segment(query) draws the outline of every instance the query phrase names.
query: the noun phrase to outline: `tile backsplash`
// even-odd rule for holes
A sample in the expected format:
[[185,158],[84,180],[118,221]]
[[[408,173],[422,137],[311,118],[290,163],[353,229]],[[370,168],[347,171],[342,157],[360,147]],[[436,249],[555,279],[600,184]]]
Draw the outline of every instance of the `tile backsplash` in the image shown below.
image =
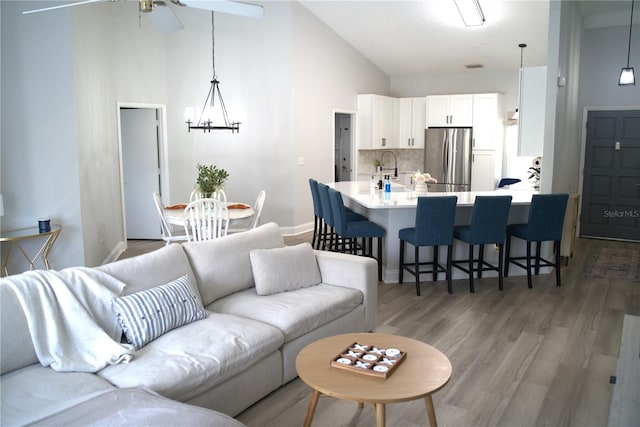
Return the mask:
[[[358,180],[368,180],[376,170],[374,163],[375,159],[380,159],[382,154],[386,151],[391,151],[396,155],[398,171],[399,175],[401,179],[406,178],[400,175],[409,175],[418,170],[423,168],[423,149],[394,149],[392,150],[358,150]],[[388,153],[384,155],[384,168],[394,168],[394,159],[392,155]],[[384,174],[393,174],[393,170],[384,171]]]

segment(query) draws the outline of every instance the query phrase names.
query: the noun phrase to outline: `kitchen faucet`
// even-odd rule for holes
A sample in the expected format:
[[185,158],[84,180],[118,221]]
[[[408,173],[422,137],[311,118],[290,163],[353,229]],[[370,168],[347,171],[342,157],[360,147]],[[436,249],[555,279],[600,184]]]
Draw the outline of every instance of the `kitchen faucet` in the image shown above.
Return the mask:
[[[385,150],[381,155],[379,162],[381,166],[380,170],[394,170],[394,177],[397,178],[398,176],[397,158],[395,153],[394,152],[390,150]],[[388,153],[389,153],[393,156],[394,160],[394,168],[387,168],[381,167],[384,165],[383,160],[384,156]]]

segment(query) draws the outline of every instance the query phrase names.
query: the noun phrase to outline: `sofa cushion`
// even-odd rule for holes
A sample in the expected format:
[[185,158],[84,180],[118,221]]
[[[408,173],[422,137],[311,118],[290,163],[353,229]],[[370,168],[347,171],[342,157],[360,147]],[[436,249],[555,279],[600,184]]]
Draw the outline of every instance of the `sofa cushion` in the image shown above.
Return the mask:
[[364,298],[360,291],[348,288],[323,284],[266,296],[257,295],[255,287],[223,298],[205,308],[220,313],[228,313],[260,321],[278,328],[284,335],[286,343],[325,324],[342,316],[361,304]]
[[251,264],[257,295],[270,295],[276,293],[295,290],[301,288],[316,285],[321,282],[321,277],[314,251],[309,243],[304,243],[300,245],[269,249],[255,249],[250,252]]
[[79,427],[92,426],[177,426],[181,425],[198,426],[233,427],[244,427],[242,423],[228,416],[218,412],[196,406],[170,400],[148,390],[128,388],[129,389],[114,389],[101,394],[35,423],[30,427],[43,426],[75,426]]
[[284,242],[278,226],[274,223],[269,223],[248,231],[231,235],[222,238],[200,242],[190,242],[182,245],[191,262],[192,267],[197,279],[200,294],[205,307],[212,302],[227,295],[252,287],[254,284],[249,253],[253,249],[284,247]]
[[124,294],[130,294],[168,283],[173,280],[184,275],[189,276],[192,284],[196,284],[196,279],[187,256],[181,246],[176,244],[166,246],[152,252],[97,267],[98,269],[107,273],[127,284]]
[[125,296],[116,298],[112,302],[112,307],[129,343],[138,349],[169,331],[189,323],[205,318],[207,314],[204,309],[197,293],[193,288],[187,275],[185,275],[167,284],[163,285]]
[[226,314],[208,313],[209,317],[168,332],[140,349],[133,360],[127,364],[111,365],[97,373],[119,388],[136,387],[146,387],[166,397],[181,401],[185,401],[200,394],[242,371],[268,355],[277,351],[283,343],[282,333],[272,326],[251,320]]
[[0,409],[2,425],[12,426],[26,425],[67,408],[104,392],[114,389],[114,386],[104,379],[94,374],[79,372],[56,372],[50,368],[35,364],[0,376],[1,399],[2,405]]

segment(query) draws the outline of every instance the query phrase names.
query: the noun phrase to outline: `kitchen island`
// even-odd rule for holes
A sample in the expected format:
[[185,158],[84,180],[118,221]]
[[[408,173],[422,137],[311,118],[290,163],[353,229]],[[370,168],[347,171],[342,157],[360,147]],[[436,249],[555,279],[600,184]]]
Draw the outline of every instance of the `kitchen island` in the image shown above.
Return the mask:
[[[466,225],[470,223],[472,209],[476,196],[507,195],[513,196],[508,223],[526,223],[528,219],[528,210],[532,195],[539,192],[527,189],[499,189],[494,191],[422,193],[417,193],[402,185],[393,184],[391,193],[385,194],[380,190],[371,191],[369,181],[350,181],[329,184],[329,186],[341,192],[346,206],[367,217],[372,221],[385,228],[386,234],[383,240],[383,282],[388,283],[397,283],[399,270],[399,246],[398,231],[403,228],[414,226],[418,197],[424,196],[429,197],[449,195],[456,195],[458,199],[455,222],[456,225]],[[468,246],[462,242],[454,241],[454,260],[468,259]],[[512,239],[512,253],[520,255],[525,254],[525,243],[519,239]],[[489,262],[496,264],[498,251],[485,247],[485,259]],[[421,257],[423,261],[431,260],[433,248],[421,248]],[[526,271],[516,266],[511,266],[510,275],[525,275]],[[453,279],[460,279],[468,277],[463,271],[453,268]],[[413,248],[409,245],[405,255],[405,262],[413,262]],[[497,272],[485,272],[484,276],[497,276]],[[405,283],[413,283],[413,277],[405,277]],[[444,273],[440,273],[438,280],[445,280]],[[446,252],[441,252],[441,259],[446,256]],[[541,269],[542,273],[549,269]],[[542,250],[548,250],[545,245]],[[428,275],[422,275],[425,280]]]

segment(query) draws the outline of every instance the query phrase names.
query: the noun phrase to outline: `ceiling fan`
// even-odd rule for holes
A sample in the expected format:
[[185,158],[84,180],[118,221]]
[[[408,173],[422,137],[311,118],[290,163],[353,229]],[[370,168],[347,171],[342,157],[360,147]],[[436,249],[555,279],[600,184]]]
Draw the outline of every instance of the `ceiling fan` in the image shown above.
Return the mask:
[[[163,32],[172,32],[180,30],[184,27],[174,13],[168,6],[167,1],[179,6],[191,7],[200,9],[229,14],[257,18],[261,18],[265,15],[262,5],[249,4],[231,0],[139,0],[139,11],[143,13],[147,13],[152,22]],[[82,0],[61,5],[26,11],[22,14],[28,14],[41,12],[99,2],[112,1],[120,1],[118,0]]]

